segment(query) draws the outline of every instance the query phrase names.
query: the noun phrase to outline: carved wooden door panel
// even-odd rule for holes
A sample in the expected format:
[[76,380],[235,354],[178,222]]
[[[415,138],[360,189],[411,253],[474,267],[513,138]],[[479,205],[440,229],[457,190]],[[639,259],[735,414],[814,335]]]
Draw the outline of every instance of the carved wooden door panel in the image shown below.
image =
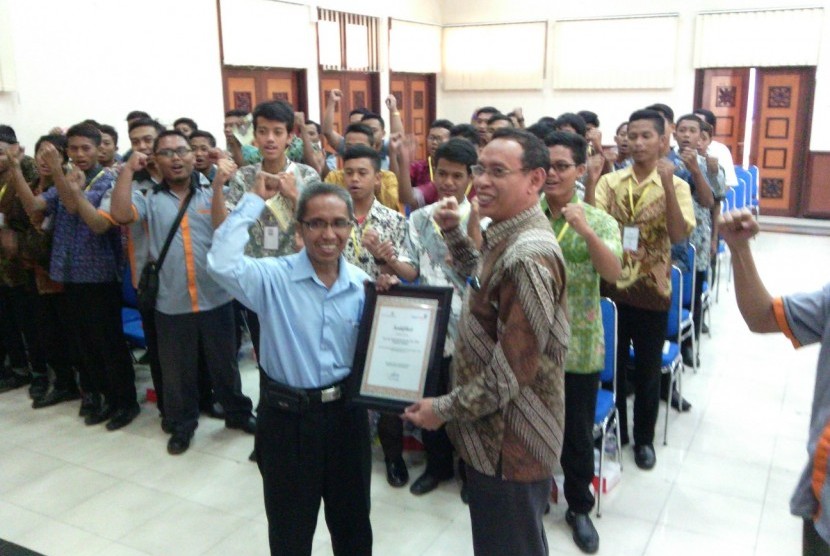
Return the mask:
[[256,80],[253,76],[245,77],[232,77],[228,76],[225,80],[225,111],[240,109],[250,113],[259,101],[257,94]]
[[349,113],[356,108],[366,108],[374,112],[378,110],[378,100],[375,92],[377,88],[377,74],[350,72],[342,72],[320,71],[320,81],[321,111],[324,111],[328,100],[329,92],[333,89],[341,89],[344,98],[335,111],[334,129],[342,135],[343,131],[348,125]]
[[759,167],[759,186],[761,213],[785,216],[796,216],[804,212],[801,205],[802,191],[805,187],[807,148],[809,144],[809,124],[811,113],[815,68],[761,68],[757,69],[756,106],[753,121],[753,143],[749,161]]
[[399,109],[406,134],[414,137],[416,143],[415,152],[415,160],[423,160],[427,157],[426,140],[429,130],[429,126],[435,118],[435,100],[434,75],[425,74],[392,73],[390,81],[390,90],[396,97]]
[[225,110],[242,109],[251,112],[258,103],[270,100],[283,100],[289,102],[296,111],[306,112],[307,108],[305,92],[305,70],[241,68],[225,66],[223,70],[225,105]]
[[702,85],[698,83],[699,99],[695,106],[710,110],[717,116],[717,126],[714,139],[724,144],[730,148],[735,164],[741,164],[743,159],[745,126],[748,98],[749,68],[728,68],[724,69],[702,69]]

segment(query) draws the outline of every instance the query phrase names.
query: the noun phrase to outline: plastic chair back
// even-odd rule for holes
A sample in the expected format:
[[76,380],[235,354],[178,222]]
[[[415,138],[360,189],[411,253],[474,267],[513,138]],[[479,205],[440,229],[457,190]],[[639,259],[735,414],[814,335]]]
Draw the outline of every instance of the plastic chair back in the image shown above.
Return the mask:
[[687,259],[689,267],[687,271],[683,273],[683,290],[682,305],[686,308],[691,308],[694,300],[694,295],[696,271],[696,263],[695,259],[696,255],[696,249],[691,243],[687,243]]
[[683,275],[681,271],[677,266],[673,265],[671,271],[671,299],[668,314],[667,338],[679,338],[680,326],[682,315],[682,309]]
[[750,188],[752,181],[752,176],[747,170],[740,166],[735,165],[735,171],[738,178],[740,191],[736,191],[736,198],[737,208],[742,208],[749,205],[750,201]]
[[137,292],[133,286],[131,268],[129,262],[125,262],[122,278],[122,301],[123,305],[128,307],[137,308]]
[[613,301],[608,298],[603,297],[600,302],[604,332],[605,355],[604,362],[604,367],[600,375],[600,382],[609,383],[615,380],[617,359],[617,311],[616,306]]

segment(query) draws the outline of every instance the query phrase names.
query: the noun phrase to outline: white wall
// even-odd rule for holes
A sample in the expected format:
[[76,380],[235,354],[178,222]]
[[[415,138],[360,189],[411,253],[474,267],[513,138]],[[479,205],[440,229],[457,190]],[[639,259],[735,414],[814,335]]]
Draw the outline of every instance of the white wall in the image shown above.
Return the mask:
[[[468,120],[475,106],[493,105],[505,112],[522,105],[528,120],[533,121],[544,115],[556,116],[561,113],[588,109],[598,113],[604,133],[604,143],[610,143],[615,126],[626,119],[633,110],[655,102],[662,102],[672,106],[677,115],[691,110],[694,98],[693,48],[695,17],[698,12],[712,11],[821,6],[825,7],[825,20],[819,61],[810,149],[830,151],[830,68],[830,0],[819,0],[805,3],[801,0],[755,0],[751,4],[743,0],[667,0],[658,4],[650,0],[595,0],[591,2],[550,2],[546,0],[441,0],[442,22],[444,26],[475,23],[577,19],[658,14],[680,14],[677,48],[677,68],[674,88],[650,90],[556,90],[552,82],[552,40],[549,34],[546,78],[542,89],[531,91],[443,91],[440,76],[438,81],[437,102],[439,115],[459,122]],[[648,64],[648,52],[627,52],[625,37],[619,36],[619,50],[603,54],[618,58],[620,64]],[[585,43],[573,45],[573,56],[585,55],[585,64],[591,65],[590,36],[585,36]]]
[[12,92],[0,92],[0,121],[14,126],[21,142],[31,150],[37,138],[55,126],[66,127],[87,118],[114,125],[119,132],[121,152],[129,147],[125,117],[130,110],[141,109],[169,125],[179,116],[189,116],[218,137],[222,135],[223,107],[215,4],[213,0],[74,0],[10,0],[4,5],[8,10],[9,28],[0,28],[0,36],[9,32],[13,43],[13,71],[16,84]]

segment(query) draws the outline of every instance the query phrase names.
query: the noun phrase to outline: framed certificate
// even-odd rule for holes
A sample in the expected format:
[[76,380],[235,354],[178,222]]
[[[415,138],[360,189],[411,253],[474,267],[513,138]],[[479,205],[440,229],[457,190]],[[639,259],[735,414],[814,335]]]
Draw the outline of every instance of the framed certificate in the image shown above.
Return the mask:
[[405,407],[424,397],[437,394],[437,384],[450,313],[453,291],[450,287],[398,286],[384,292],[377,292],[373,283],[367,283],[365,305],[358,336],[352,372],[348,388],[351,402],[372,409],[401,413]]

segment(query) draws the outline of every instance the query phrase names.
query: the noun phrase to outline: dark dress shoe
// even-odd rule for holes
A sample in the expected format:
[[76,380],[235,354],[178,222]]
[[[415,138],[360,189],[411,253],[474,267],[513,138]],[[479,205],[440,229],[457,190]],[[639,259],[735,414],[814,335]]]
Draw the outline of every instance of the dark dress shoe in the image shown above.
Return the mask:
[[656,465],[656,457],[653,446],[649,443],[644,445],[634,445],[635,464],[641,469],[646,470],[650,470]]
[[2,393],[22,387],[31,382],[31,378],[28,374],[26,375],[19,374],[14,371],[10,371],[7,376],[0,379],[0,393]]
[[671,407],[681,412],[689,412],[692,406],[685,398],[681,397],[680,393],[676,390],[672,391],[671,403]]
[[29,388],[29,395],[32,400],[35,400],[43,397],[49,389],[49,381],[48,376],[40,375],[33,378]]
[[201,409],[201,412],[207,414],[209,417],[217,419],[226,419],[226,413],[222,405],[218,402],[213,402],[212,404]]
[[410,492],[415,495],[422,495],[430,492],[437,488],[441,481],[447,480],[452,477],[441,478],[434,474],[433,473],[425,472],[413,482],[410,488]]
[[62,389],[52,389],[43,396],[34,400],[32,405],[33,409],[37,409],[52,406],[67,401],[75,400],[80,398],[79,392]]
[[597,553],[599,546],[599,536],[589,516],[584,513],[576,513],[569,510],[566,513],[566,521],[572,529],[572,533],[573,539],[578,548],[585,553],[592,554]]
[[171,455],[179,455],[187,451],[194,433],[192,432],[174,432],[172,435],[167,444],[167,452]]
[[99,424],[110,419],[116,410],[104,402],[97,411],[89,414],[84,419],[85,425],[90,426]]
[[81,405],[79,411],[79,417],[85,417],[100,410],[100,399],[98,395],[93,393],[83,393],[81,400]]
[[139,406],[136,404],[129,408],[116,410],[113,414],[106,426],[107,430],[112,431],[117,430],[126,426],[132,422],[139,414],[140,410]]
[[252,435],[256,433],[256,419],[254,416],[250,416],[241,420],[226,420],[225,428],[233,429],[237,429]]
[[404,461],[400,456],[399,458],[392,460],[386,459],[387,480],[390,486],[398,488],[403,486],[408,483],[409,477],[408,470]]
[[171,422],[166,419],[167,418],[162,417],[161,422],[161,428],[163,432],[167,434],[171,434],[174,432],[174,428]]

